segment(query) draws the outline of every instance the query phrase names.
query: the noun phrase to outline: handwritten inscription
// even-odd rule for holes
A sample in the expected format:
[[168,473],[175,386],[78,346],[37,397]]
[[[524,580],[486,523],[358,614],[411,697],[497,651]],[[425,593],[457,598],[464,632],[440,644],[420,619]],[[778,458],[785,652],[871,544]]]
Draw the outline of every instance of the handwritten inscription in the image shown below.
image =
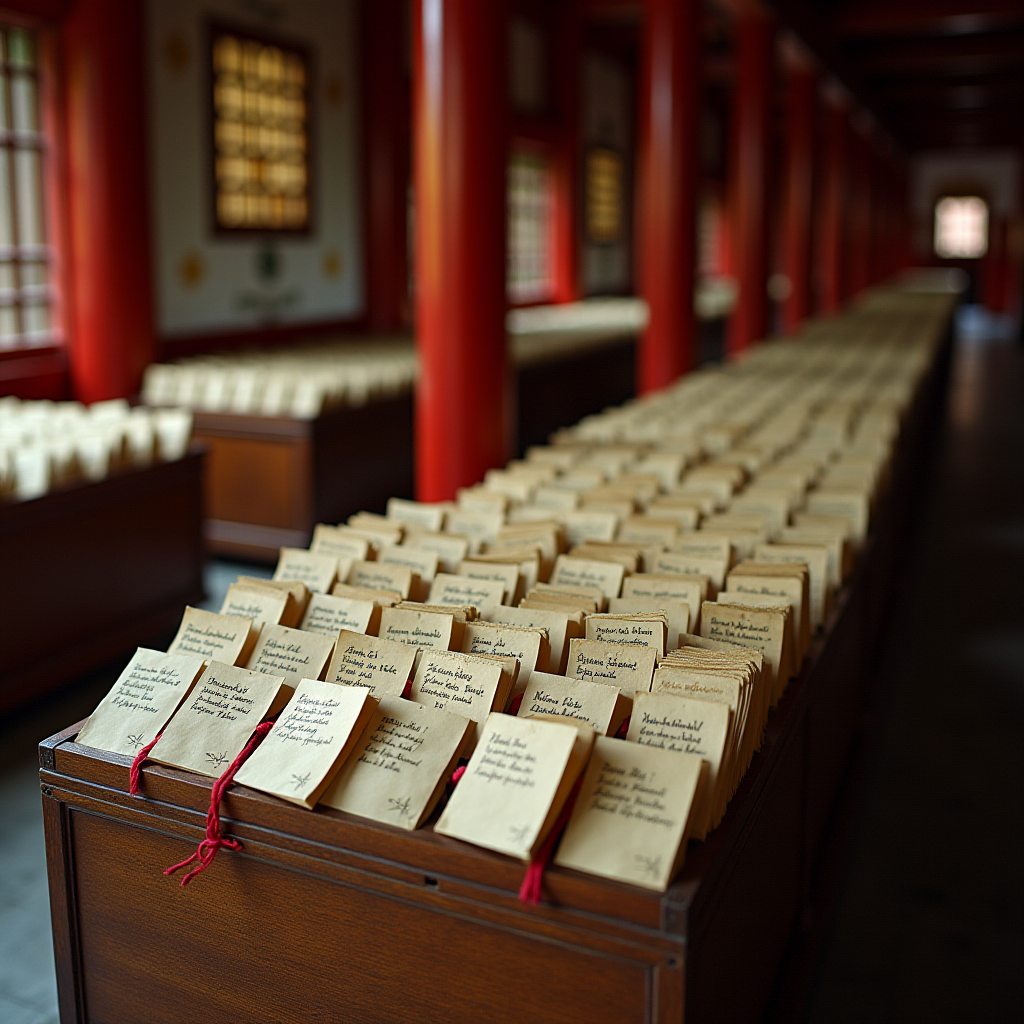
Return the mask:
[[[491,731],[487,736],[485,749],[481,757],[475,758],[473,774],[491,785],[503,788],[512,787],[523,790],[536,788],[535,774],[537,763],[535,755],[530,752],[530,745],[519,738]],[[522,836],[517,842],[524,841]]]
[[[413,721],[405,722],[384,714],[378,726],[371,735],[358,759],[361,763],[400,775],[405,768],[418,769],[423,762],[421,750],[431,726]],[[408,814],[409,806],[406,798],[404,812]],[[401,812],[403,808],[396,806],[394,810]]]
[[335,733],[326,731],[331,725],[334,714],[341,702],[330,698],[318,698],[306,693],[300,693],[292,703],[288,712],[274,727],[275,738],[280,742],[293,744],[306,748],[315,748],[332,745],[335,741]]
[[[225,651],[233,651],[232,657],[224,660],[233,661],[243,635],[242,627],[233,630],[223,627],[201,626],[191,621],[184,623],[171,649],[172,653],[188,653],[200,655],[208,659],[213,659],[217,655]],[[249,624],[245,624],[245,631],[247,634]]]
[[701,736],[705,721],[692,716],[686,717],[652,714],[647,711],[641,711],[640,726],[636,736],[636,741],[643,744],[677,752],[700,754],[704,753]]
[[644,770],[637,766],[625,767],[605,760],[602,764],[587,810],[629,820],[636,820],[668,830],[675,828],[678,824],[666,806],[667,784],[657,785],[658,773],[653,770]]
[[251,714],[255,702],[249,695],[252,687],[239,683],[231,683],[221,680],[209,670],[197,685],[197,689],[188,706],[188,710],[201,719],[210,718],[233,721]]

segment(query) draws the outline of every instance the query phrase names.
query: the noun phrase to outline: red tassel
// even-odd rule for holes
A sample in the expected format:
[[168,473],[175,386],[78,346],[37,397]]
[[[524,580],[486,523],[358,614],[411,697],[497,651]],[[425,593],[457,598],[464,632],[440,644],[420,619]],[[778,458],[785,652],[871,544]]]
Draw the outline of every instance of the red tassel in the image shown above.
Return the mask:
[[260,724],[246,745],[212,787],[210,808],[207,815],[206,837],[200,843],[196,852],[184,861],[165,869],[164,874],[168,876],[196,861],[199,865],[184,876],[181,882],[182,887],[186,887],[194,877],[209,867],[220,848],[225,847],[235,851],[242,850],[242,843],[234,838],[221,836],[220,804],[224,794],[237,772],[269,732],[273,725],[272,720]]
[[524,693],[518,693],[512,700],[508,708],[507,714],[514,716],[517,715],[523,701]]
[[141,769],[144,762],[161,737],[163,732],[162,728],[155,738],[148,744],[142,747],[137,754],[134,759],[130,769],[129,786],[129,791],[132,796],[138,795],[140,779]]
[[403,699],[410,699],[411,695],[412,679],[408,679],[404,687],[403,691],[401,695]]
[[467,765],[463,765],[456,768],[452,774],[451,779],[451,784],[456,785],[461,779],[466,771]]
[[620,725],[613,738],[625,739],[627,736],[628,729],[630,722],[630,718],[628,715]]
[[553,827],[528,866],[518,897],[522,902],[536,906],[541,902],[543,876],[547,866],[550,862],[559,839],[567,824],[581,789],[583,778],[582,773],[578,778]]

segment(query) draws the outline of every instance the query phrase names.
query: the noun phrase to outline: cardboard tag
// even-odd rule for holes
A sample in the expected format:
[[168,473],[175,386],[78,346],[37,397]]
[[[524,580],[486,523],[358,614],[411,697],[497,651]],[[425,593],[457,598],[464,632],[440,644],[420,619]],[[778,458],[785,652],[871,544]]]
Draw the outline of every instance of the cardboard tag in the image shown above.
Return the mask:
[[269,589],[261,590],[250,588],[243,584],[234,583],[230,586],[218,614],[251,619],[255,627],[260,627],[267,623],[280,624],[287,611],[289,594]]
[[448,503],[425,503],[392,497],[388,499],[386,511],[387,518],[412,526],[435,532],[441,531],[444,526],[446,513],[449,507]]
[[337,556],[316,553],[296,548],[282,547],[273,580],[296,580],[302,582],[313,592],[328,593],[338,577],[339,565]]
[[674,573],[688,575],[704,575],[710,579],[712,590],[712,596],[723,587],[729,564],[725,559],[710,557],[703,557],[676,552],[668,552],[658,556],[652,568],[655,573]]
[[282,676],[273,676],[213,661],[207,667],[178,711],[167,724],[161,738],[150,753],[150,760],[190,770],[214,778],[219,777],[246,745],[256,728],[264,719],[277,713],[287,702],[293,692]]
[[346,582],[351,585],[369,589],[398,592],[404,601],[409,599],[410,593],[418,580],[418,575],[407,566],[392,563],[384,564],[373,561],[353,562]]
[[569,644],[569,655],[566,674],[582,680],[617,686],[624,697],[631,702],[637,690],[650,690],[658,653],[652,648],[582,639],[572,639]]
[[406,608],[389,607],[382,609],[378,634],[381,638],[417,647],[448,650],[452,644],[455,621],[454,616],[432,611],[416,611]]
[[664,892],[681,866],[685,850],[688,822],[702,772],[702,758],[694,754],[679,753],[606,737],[597,737],[578,799],[553,861],[558,865]]
[[367,687],[376,698],[401,695],[412,674],[418,648],[405,644],[344,630],[338,635],[325,679],[330,683]]
[[576,558],[566,555],[558,555],[550,582],[554,586],[582,587],[598,588],[608,598],[619,596],[625,572],[621,565],[610,562]]
[[438,571],[439,563],[439,556],[437,552],[403,543],[402,545],[388,546],[382,549],[378,559],[378,565],[392,564],[405,566],[418,576],[424,587],[433,581]]
[[439,573],[434,580],[426,603],[435,605],[474,606],[481,617],[491,614],[502,602],[505,587],[498,581]]
[[300,805],[312,809],[354,748],[377,703],[374,697],[365,689],[303,679],[268,734],[235,775],[236,782]]
[[178,632],[168,650],[167,654],[187,654],[198,655],[208,661],[218,660],[232,665],[247,660],[256,642],[258,630],[254,629],[251,619],[217,614],[187,605]]
[[519,564],[514,562],[508,563],[472,560],[467,559],[459,563],[456,571],[458,576],[501,582],[503,590],[501,604],[512,604],[519,599],[523,581]]
[[547,633],[550,650],[548,670],[564,673],[568,651],[568,640],[582,635],[582,617],[577,613],[554,609],[508,608],[501,605],[489,618],[492,622],[544,629]]
[[649,647],[653,649],[659,658],[664,656],[666,649],[667,623],[663,616],[642,614],[630,616],[609,613],[590,615],[585,622],[585,639],[606,642]]
[[709,582],[706,576],[697,577],[665,575],[638,574],[627,578],[623,582],[622,595],[623,599],[663,599],[680,601],[688,606],[690,613],[688,631],[692,631],[698,623],[700,605],[708,596]]
[[520,693],[527,685],[533,672],[541,665],[543,671],[547,670],[550,657],[550,647],[546,633],[543,629],[509,625],[480,621],[465,624],[461,649],[463,653],[480,655],[511,656],[520,663],[515,690]]
[[202,656],[168,654],[139,647],[113,686],[94,711],[76,738],[76,742],[99,749],[134,757],[142,747],[152,742],[188,694],[205,666],[205,660]]
[[360,633],[376,633],[380,616],[380,607],[372,601],[364,601],[318,593],[311,595],[310,601],[299,628],[306,631],[317,632],[335,638],[342,629]]
[[534,672],[524,692],[517,717],[555,716],[577,719],[591,725],[599,735],[613,734],[629,712],[629,705],[616,686],[575,679],[543,672]]
[[283,677],[289,686],[295,687],[301,679],[319,679],[324,671],[333,650],[335,638],[316,633],[272,625],[264,628],[246,666],[250,670]]
[[322,804],[349,813],[410,830],[418,828],[431,814],[460,755],[472,724],[468,719],[394,696],[383,696],[352,755],[321,799]]
[[369,559],[371,544],[369,539],[346,527],[336,527],[321,523],[315,526],[309,551],[315,554],[328,556],[353,562]]

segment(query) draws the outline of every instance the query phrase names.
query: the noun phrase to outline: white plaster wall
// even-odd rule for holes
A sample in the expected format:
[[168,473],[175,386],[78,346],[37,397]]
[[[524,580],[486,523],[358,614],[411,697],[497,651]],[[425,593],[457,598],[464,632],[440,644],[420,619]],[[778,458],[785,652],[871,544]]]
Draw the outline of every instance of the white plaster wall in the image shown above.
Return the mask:
[[[358,80],[353,0],[147,0],[147,45],[151,206],[159,333],[168,337],[339,319],[360,314],[364,299],[359,205]],[[281,262],[280,274],[269,283],[257,271],[257,256],[266,243],[251,237],[237,239],[214,235],[211,220],[207,21],[211,19],[305,45],[312,58],[313,223],[310,235],[273,241]]]

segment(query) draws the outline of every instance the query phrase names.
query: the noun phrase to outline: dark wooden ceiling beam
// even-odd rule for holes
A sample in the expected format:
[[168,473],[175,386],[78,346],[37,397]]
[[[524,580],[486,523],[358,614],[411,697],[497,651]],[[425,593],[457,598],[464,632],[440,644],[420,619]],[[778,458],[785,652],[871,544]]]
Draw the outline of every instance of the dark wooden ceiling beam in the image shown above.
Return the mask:
[[1003,28],[1007,26],[1024,24],[1024,4],[1017,0],[900,0],[859,0],[841,6],[831,20],[832,33],[843,38],[856,38],[885,36],[948,35],[961,36]]

